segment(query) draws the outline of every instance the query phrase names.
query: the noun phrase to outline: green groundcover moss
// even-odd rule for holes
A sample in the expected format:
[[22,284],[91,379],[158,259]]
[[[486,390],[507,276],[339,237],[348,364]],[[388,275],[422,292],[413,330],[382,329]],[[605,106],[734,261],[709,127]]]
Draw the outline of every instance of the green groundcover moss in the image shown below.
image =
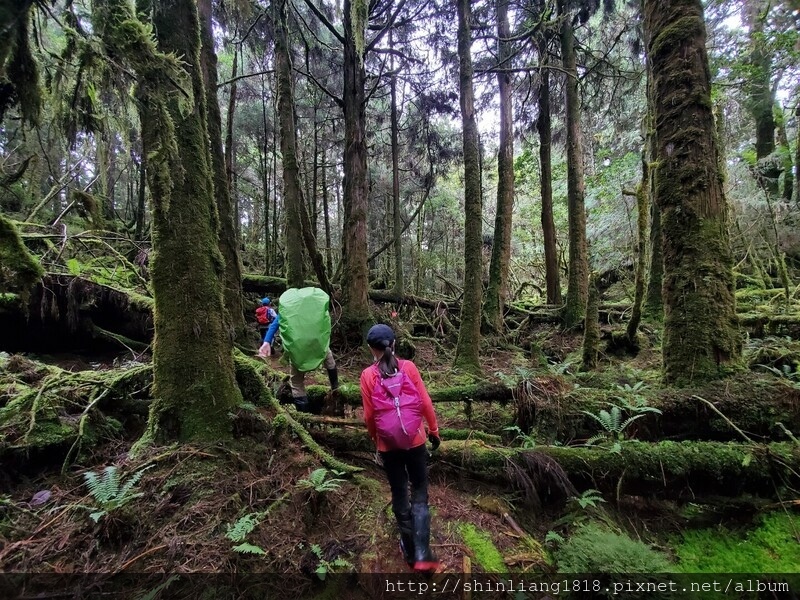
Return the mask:
[[486,573],[501,573],[508,572],[502,555],[496,547],[488,533],[477,528],[472,523],[462,523],[457,527],[464,540],[465,545],[473,552],[475,560],[483,569]]
[[679,560],[678,570],[689,573],[800,573],[800,515],[780,512],[766,514],[759,518],[757,527],[745,532],[733,531],[725,527],[688,531],[682,534],[682,539],[675,545],[675,552]]

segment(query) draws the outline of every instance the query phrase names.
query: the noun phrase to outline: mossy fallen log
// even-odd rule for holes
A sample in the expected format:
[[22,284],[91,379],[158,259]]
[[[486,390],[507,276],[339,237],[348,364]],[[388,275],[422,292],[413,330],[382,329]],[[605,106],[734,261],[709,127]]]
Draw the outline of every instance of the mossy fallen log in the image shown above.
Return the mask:
[[[689,498],[705,494],[736,496],[746,492],[761,496],[771,497],[788,484],[797,485],[800,481],[797,468],[800,463],[800,445],[787,442],[764,444],[750,444],[727,442],[658,442],[624,441],[616,453],[607,447],[565,446],[540,446],[532,450],[487,445],[479,441],[449,441],[443,435],[443,442],[434,456],[435,462],[446,468],[453,468],[479,480],[516,484],[520,469],[552,459],[561,467],[577,490],[594,489],[622,494],[647,495]],[[320,443],[339,451],[375,451],[372,442],[364,431],[329,429],[310,432]],[[542,491],[544,501],[548,495]]]
[[[545,376],[522,382],[516,389],[500,384],[481,384],[429,390],[434,403],[453,402],[516,402],[517,424],[530,431],[538,442],[565,442],[585,440],[600,432],[600,425],[587,413],[598,414],[600,410],[608,410],[612,404],[623,406],[624,401],[642,401],[644,405],[660,409],[661,414],[649,413],[634,422],[625,432],[628,437],[647,441],[669,439],[736,441],[742,438],[731,423],[755,437],[778,441],[787,439],[780,422],[790,431],[800,432],[800,390],[789,382],[770,375],[744,373],[736,377],[696,388],[684,389],[642,389],[633,394],[616,389],[588,386],[571,388],[559,377]],[[362,406],[358,385],[348,383],[340,386],[340,394],[345,404],[355,407]],[[323,385],[306,386],[312,402],[323,404],[330,388]],[[288,389],[284,389],[282,401],[289,401]],[[512,423],[498,422],[497,431]],[[717,411],[702,402],[699,397],[711,402]],[[623,412],[627,417],[635,413],[628,409]],[[596,384],[610,385],[607,381]]]
[[[448,388],[428,388],[433,403],[458,402],[496,402],[505,403],[513,400],[513,390],[502,384],[487,383],[473,385],[459,386]],[[339,390],[346,405],[360,407],[362,403],[359,386],[352,384],[341,385]],[[321,385],[306,386],[309,398],[316,401],[320,400],[331,391],[329,387]],[[283,395],[289,392],[284,390]]]
[[[644,440],[681,439],[723,441],[741,441],[741,436],[731,423],[755,438],[770,439],[778,441],[787,439],[779,423],[794,432],[800,432],[800,390],[789,382],[770,375],[744,373],[738,376],[696,388],[684,389],[640,390],[634,394],[638,398],[632,398],[630,393],[617,390],[583,387],[575,388],[562,394],[536,397],[529,399],[535,406],[535,438],[540,441],[557,441],[585,440],[600,431],[599,423],[586,413],[598,414],[601,409],[609,410],[610,405],[624,406],[624,402],[642,401],[644,405],[659,409],[661,414],[649,413],[634,422],[625,432],[628,437]],[[698,398],[703,398],[714,405],[715,411]],[[623,413],[630,416],[635,411],[628,409]]]
[[45,274],[40,283],[32,288],[26,302],[4,303],[0,315],[0,329],[3,333],[2,348],[8,351],[55,351],[91,347],[96,351],[106,346],[114,350],[124,350],[129,339],[140,347],[150,344],[153,334],[152,299],[137,293],[94,282],[81,277],[64,274]]
[[130,438],[139,436],[146,425],[149,402],[149,389],[152,382],[152,365],[133,363],[122,369],[70,372],[54,366],[44,365],[19,356],[11,356],[1,368],[4,402],[0,409],[0,488],[21,472],[29,474],[57,465],[67,466],[83,449],[90,448],[103,439],[117,439],[126,435]]

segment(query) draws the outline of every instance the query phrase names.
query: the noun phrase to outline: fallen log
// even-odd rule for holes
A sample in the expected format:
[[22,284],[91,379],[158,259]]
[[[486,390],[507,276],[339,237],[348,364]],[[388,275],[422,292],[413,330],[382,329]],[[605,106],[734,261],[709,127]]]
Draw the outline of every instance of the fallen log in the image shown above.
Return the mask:
[[[788,439],[779,422],[791,431],[800,432],[800,390],[784,380],[771,376],[760,375],[750,372],[695,388],[683,389],[641,390],[637,393],[643,405],[659,409],[661,414],[649,413],[634,422],[626,432],[626,436],[642,440],[684,439],[722,441],[743,440],[732,423],[752,437],[778,441]],[[579,387],[561,394],[530,397],[526,400],[534,405],[534,437],[540,441],[556,441],[585,440],[600,431],[597,421],[586,413],[598,414],[601,409],[609,410],[610,405],[624,406],[624,401],[634,402],[623,391],[586,387]],[[697,398],[705,399],[714,406],[715,410]],[[625,414],[632,415],[635,411],[626,408]]]
[[[507,403],[513,399],[513,390],[502,384],[487,383],[446,388],[428,388],[433,403],[472,402],[492,402]],[[340,385],[339,392],[344,404],[355,407],[360,407],[362,403],[359,386],[351,384]],[[309,398],[313,401],[321,401],[330,391],[329,386],[311,385],[305,387]],[[288,389],[279,390],[279,400],[285,401],[290,400]]]
[[[564,495],[557,493],[550,497],[547,491],[547,474],[536,473],[536,466],[555,461],[566,474],[577,490],[596,489],[609,493],[693,498],[705,494],[737,496],[745,492],[772,498],[783,486],[800,484],[800,476],[795,468],[800,462],[800,445],[793,443],[748,444],[728,442],[659,442],[623,441],[617,453],[607,447],[565,446],[540,446],[532,450],[494,446],[477,441],[450,441],[443,437],[442,445],[434,455],[436,462],[446,468],[454,468],[480,480],[518,485],[519,469],[541,480],[533,482],[540,491],[540,500],[547,502]],[[374,447],[366,432],[332,429],[311,432],[313,437],[327,447],[340,451],[374,451]]]
[[122,350],[131,346],[130,341],[139,348],[144,348],[151,342],[154,330],[152,316],[153,300],[140,294],[91,281],[81,277],[65,274],[46,274],[32,290],[27,302],[5,303],[0,311],[0,329],[3,333],[2,349],[9,351],[52,351],[89,347],[95,350],[107,347]]
[[[696,388],[652,390],[644,388],[638,392],[645,406],[659,409],[661,414],[649,413],[634,422],[625,432],[627,437],[648,441],[679,439],[718,441],[738,441],[742,439],[731,423],[756,438],[778,441],[788,439],[783,426],[790,431],[800,432],[800,391],[787,382],[772,376],[749,373]],[[490,383],[439,389],[428,388],[434,404],[451,402],[478,403],[497,402],[503,404],[515,402],[516,417],[513,422],[542,443],[584,441],[601,431],[598,422],[587,413],[598,414],[600,410],[609,410],[611,404],[622,406],[625,393],[619,390],[588,387],[570,388],[560,377],[542,376],[521,382],[515,390],[505,385]],[[343,384],[339,391],[344,404],[355,407],[361,407],[360,389],[355,384]],[[307,386],[307,392],[312,401],[323,404],[330,388],[320,385]],[[513,423],[497,422],[494,434]],[[281,392],[283,401],[290,401],[287,388]],[[702,398],[713,404],[715,411],[696,397]],[[627,417],[635,413],[630,410],[624,410]]]

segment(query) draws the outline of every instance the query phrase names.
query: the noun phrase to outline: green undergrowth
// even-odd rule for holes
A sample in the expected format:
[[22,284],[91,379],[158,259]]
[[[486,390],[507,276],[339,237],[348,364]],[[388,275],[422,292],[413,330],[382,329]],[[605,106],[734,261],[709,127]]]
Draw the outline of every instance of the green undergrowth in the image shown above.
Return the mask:
[[490,535],[486,532],[478,528],[471,523],[462,523],[458,525],[458,530],[462,537],[466,546],[468,547],[473,555],[475,560],[486,573],[503,573],[508,571],[502,555],[493,542]]
[[613,531],[606,526],[595,522],[589,522],[579,526],[554,552],[559,571],[567,573],[661,573],[673,571],[674,567],[666,555],[641,541],[635,540],[623,532]]
[[760,516],[755,527],[747,531],[735,530],[724,526],[684,532],[675,542],[675,553],[679,560],[679,571],[690,573],[800,573],[800,516],[791,513],[775,512]]

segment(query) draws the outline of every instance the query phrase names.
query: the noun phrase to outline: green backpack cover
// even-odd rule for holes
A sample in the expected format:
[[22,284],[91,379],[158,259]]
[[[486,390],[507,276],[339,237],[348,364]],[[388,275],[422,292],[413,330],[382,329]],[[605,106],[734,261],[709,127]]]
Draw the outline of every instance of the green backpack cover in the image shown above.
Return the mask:
[[331,322],[329,309],[330,301],[328,294],[321,289],[312,287],[287,289],[279,298],[279,326],[284,352],[290,363],[302,372],[314,370],[324,361],[330,346]]

